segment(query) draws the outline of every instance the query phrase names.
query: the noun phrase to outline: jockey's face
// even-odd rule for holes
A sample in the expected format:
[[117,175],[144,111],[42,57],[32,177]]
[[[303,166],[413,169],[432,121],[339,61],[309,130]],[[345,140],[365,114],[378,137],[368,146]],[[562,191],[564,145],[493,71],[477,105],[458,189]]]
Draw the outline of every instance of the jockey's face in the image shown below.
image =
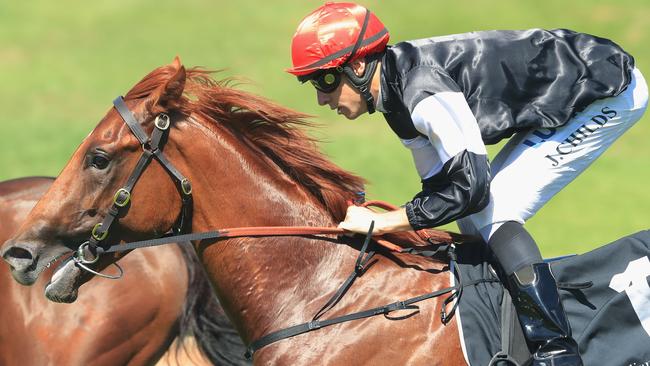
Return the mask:
[[[336,89],[330,93],[325,93],[317,89],[317,100],[319,105],[323,106],[328,105],[332,110],[336,110],[338,114],[342,114],[348,119],[353,120],[368,111],[366,101],[358,90],[352,86],[346,76],[342,75],[342,81]],[[365,60],[356,60],[351,63],[353,69],[358,76],[362,76],[365,69]]]

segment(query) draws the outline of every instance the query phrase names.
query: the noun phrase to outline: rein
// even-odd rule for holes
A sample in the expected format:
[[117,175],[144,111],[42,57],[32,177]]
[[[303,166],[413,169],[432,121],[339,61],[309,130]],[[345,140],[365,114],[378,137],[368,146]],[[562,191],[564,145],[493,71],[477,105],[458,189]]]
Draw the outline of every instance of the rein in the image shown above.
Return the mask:
[[[192,195],[192,187],[188,179],[181,174],[166,157],[162,151],[167,139],[171,124],[169,116],[164,113],[159,114],[154,121],[154,130],[149,138],[143,130],[121,96],[112,101],[116,110],[142,146],[143,152],[125,185],[114,193],[112,204],[102,222],[94,225],[89,239],[80,245],[72,257],[76,265],[86,271],[105,278],[119,279],[124,271],[115,263],[120,272],[118,276],[111,276],[100,273],[86,266],[97,262],[102,254],[121,252],[139,248],[163,245],[172,243],[208,240],[221,240],[239,237],[294,236],[340,235],[350,233],[335,227],[302,227],[298,226],[252,227],[231,228],[199,233],[185,233],[191,230],[193,202]],[[404,248],[377,237],[373,241],[374,220],[370,226],[352,272],[330,299],[325,303],[309,322],[272,332],[252,342],[248,347],[245,356],[250,359],[255,351],[277,341],[339,323],[380,315],[388,316],[391,312],[402,310],[414,310],[411,314],[395,319],[404,319],[419,312],[419,307],[415,303],[450,293],[443,303],[441,313],[442,324],[448,323],[454,314],[464,287],[497,280],[484,279],[463,283],[456,260],[455,243],[457,239],[469,238],[461,235],[455,238],[450,234],[445,237],[436,237],[423,230],[415,232],[423,239],[436,247],[431,250],[423,250],[415,248]],[[320,320],[322,316],[335,306],[345,294],[357,278],[363,275],[369,267],[368,263],[378,249],[367,251],[371,245],[397,252],[432,257],[440,253],[446,253],[450,261],[449,267],[457,281],[457,285],[382,306],[330,319]],[[179,218],[170,231],[164,237],[121,244],[110,245],[105,242],[111,226],[124,212],[131,202],[131,192],[141,175],[153,159],[157,160],[167,172],[175,183],[181,199],[182,205]],[[392,211],[397,208],[385,202],[369,201],[362,205],[366,207],[372,206]],[[451,310],[447,311],[447,305],[455,300]],[[433,242],[436,240],[446,242],[442,244]]]

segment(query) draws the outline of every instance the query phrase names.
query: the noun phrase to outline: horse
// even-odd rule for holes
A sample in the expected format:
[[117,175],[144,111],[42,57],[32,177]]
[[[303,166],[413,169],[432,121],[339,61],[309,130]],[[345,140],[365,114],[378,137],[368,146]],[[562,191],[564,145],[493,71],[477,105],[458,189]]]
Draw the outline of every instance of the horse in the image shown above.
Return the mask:
[[[119,101],[131,112],[126,125],[117,107],[110,109],[75,152],[55,182],[31,212],[20,230],[2,247],[2,256],[11,266],[14,279],[29,286],[37,280],[40,270],[70,250],[87,249],[89,237],[115,243],[159,237],[185,222],[194,233],[220,228],[266,226],[332,226],[343,219],[349,202],[356,199],[364,181],[334,164],[317,149],[317,142],[303,131],[311,123],[307,116],[232,86],[231,79],[215,80],[207,69],[185,68],[177,57],[172,63],[151,71]],[[346,278],[359,253],[360,243],[336,236],[279,236],[197,240],[192,243],[227,315],[247,344],[279,329],[310,320]],[[418,310],[400,317],[378,316],[347,322],[279,341],[256,351],[252,362],[257,365],[337,365],[354,364],[465,365],[455,319],[443,326],[438,317],[444,305],[441,297],[421,302]],[[449,287],[452,280],[447,262],[379,250],[365,271],[326,316],[333,317]],[[52,300],[71,301],[85,273],[70,260],[57,271],[45,294]],[[109,215],[113,202],[125,206],[107,235],[97,223]],[[118,262],[113,255],[102,255],[92,269],[102,268]],[[192,196],[192,215],[184,214],[187,201],[181,191]],[[157,154],[156,161],[144,165],[139,157],[143,154]],[[141,173],[134,187],[128,175],[137,169]],[[127,186],[133,189],[126,192],[117,189]],[[143,134],[156,137],[144,141]]]
[[[176,364],[177,360],[183,359],[183,364],[243,365],[243,345],[225,317],[192,253],[184,246],[168,246],[157,251],[145,250],[136,252],[123,258],[125,268],[137,269],[137,276],[128,276],[118,283],[100,279],[73,304],[65,305],[47,301],[38,287],[23,287],[12,280],[7,265],[0,268],[0,288],[3,294],[0,298],[0,365],[152,365]],[[46,177],[29,177],[0,182],[0,243],[13,234],[35,204],[52,184],[55,179]],[[52,275],[49,269],[38,283],[43,284]],[[198,346],[193,342],[183,343],[192,336],[198,338]],[[173,341],[179,348],[171,346]]]

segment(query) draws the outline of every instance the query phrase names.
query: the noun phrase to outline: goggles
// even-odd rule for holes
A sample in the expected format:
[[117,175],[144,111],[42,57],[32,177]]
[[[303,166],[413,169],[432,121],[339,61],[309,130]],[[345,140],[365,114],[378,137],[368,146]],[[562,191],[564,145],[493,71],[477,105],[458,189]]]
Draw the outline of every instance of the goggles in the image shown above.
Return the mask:
[[303,82],[308,80],[316,89],[324,93],[328,94],[334,92],[338,87],[341,81],[341,72],[336,68],[332,68],[308,75],[304,78]]

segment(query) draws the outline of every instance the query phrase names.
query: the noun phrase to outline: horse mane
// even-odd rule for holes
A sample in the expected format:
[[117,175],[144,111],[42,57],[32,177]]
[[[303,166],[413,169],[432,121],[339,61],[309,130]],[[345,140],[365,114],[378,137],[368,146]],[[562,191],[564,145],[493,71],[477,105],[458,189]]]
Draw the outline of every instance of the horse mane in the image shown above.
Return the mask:
[[252,364],[244,358],[246,347],[232,324],[225,314],[191,243],[178,244],[187,265],[188,275],[188,288],[182,315],[180,318],[178,331],[179,337],[183,341],[176,344],[176,356],[186,345],[184,341],[189,337],[193,337],[202,354],[213,364],[218,365],[244,366]]
[[[326,209],[337,222],[343,220],[349,201],[357,198],[358,193],[364,190],[364,180],[336,165],[320,152],[317,146],[318,140],[307,135],[305,128],[314,126],[308,119],[308,115],[286,108],[267,99],[238,89],[232,86],[234,79],[216,80],[210,75],[214,72],[197,67],[186,70],[186,82],[179,109],[185,115],[198,115],[210,122],[224,127],[248,146],[268,157],[290,177],[296,182],[306,188]],[[127,93],[125,99],[135,99],[146,98],[170,79],[178,70],[175,63],[157,68],[146,76]]]
[[[187,70],[184,92],[178,107],[180,113],[187,115],[195,115],[213,124],[223,127],[250,148],[269,158],[296,182],[306,188],[319,201],[332,217],[333,221],[338,222],[343,220],[350,202],[359,198],[359,192],[364,190],[364,179],[340,168],[319,151],[317,146],[318,140],[307,135],[304,130],[315,125],[307,120],[308,115],[286,108],[259,96],[243,91],[230,85],[237,80],[232,78],[216,80],[210,76],[215,72],[196,67]],[[147,98],[175,75],[180,64],[174,63],[155,69],[132,88],[126,95],[126,99],[136,99]],[[455,242],[475,242],[477,238],[443,231],[430,229],[427,236],[434,242],[444,243]],[[391,241],[401,246],[408,247],[417,244],[419,240],[415,232],[396,232],[388,235]]]

